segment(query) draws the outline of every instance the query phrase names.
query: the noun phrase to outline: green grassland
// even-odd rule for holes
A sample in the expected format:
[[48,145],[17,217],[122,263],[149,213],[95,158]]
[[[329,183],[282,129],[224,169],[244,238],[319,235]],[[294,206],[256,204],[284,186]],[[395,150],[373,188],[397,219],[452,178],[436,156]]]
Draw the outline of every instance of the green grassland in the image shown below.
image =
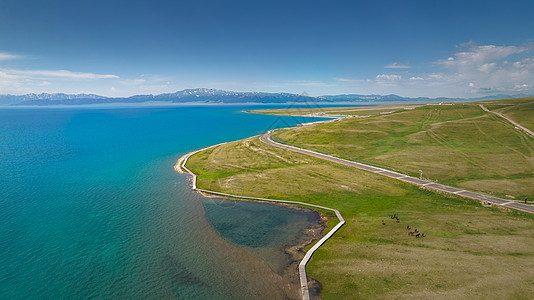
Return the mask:
[[489,104],[484,104],[486,107],[491,106],[490,109],[504,114],[509,117],[513,120],[517,122],[531,130],[534,130],[534,98],[524,98],[520,100],[512,99],[491,101],[487,102]]
[[386,114],[407,109],[412,109],[421,105],[384,105],[382,106],[367,106],[345,107],[330,107],[326,108],[312,107],[308,107],[289,109],[276,109],[258,110],[248,111],[254,113],[277,115],[301,116],[304,115],[323,115],[327,116],[329,115],[352,116],[373,116],[382,114]]
[[[525,198],[534,199],[534,140],[508,122],[497,116],[483,111],[476,102],[450,105],[427,105],[408,110],[402,110],[384,115],[378,115],[366,118],[349,118],[342,121],[293,130],[285,130],[274,136],[276,140],[352,160],[366,162],[401,171],[414,176],[419,176],[419,170],[423,170],[423,176],[427,179],[450,185],[510,199],[520,200]],[[534,114],[534,102],[529,98],[504,101],[487,101],[483,103],[492,109],[499,110],[528,127],[533,126]]]
[[[348,222],[332,238],[315,253],[307,268],[309,276],[321,282],[323,288],[321,294],[324,299],[374,299],[378,298],[395,299],[469,298],[488,299],[528,299],[534,296],[534,216],[523,213],[483,207],[476,202],[454,196],[442,195],[391,179],[263,144],[257,137],[226,144],[197,153],[188,160],[187,167],[198,175],[198,186],[202,188],[241,195],[293,200],[322,205],[338,209]],[[360,130],[371,132],[384,130],[398,135],[400,139],[415,129],[392,126],[398,124],[406,124],[429,129],[436,121],[445,122],[456,120],[456,114],[451,111],[437,112],[424,107],[416,113],[421,119],[413,122],[403,112],[395,113],[395,121],[387,122],[380,117],[366,129],[345,129],[328,124],[316,128],[324,140],[330,134],[337,147],[327,147],[328,151],[343,150],[346,156],[357,148],[361,151],[372,151],[358,148],[349,137],[337,136],[339,132],[346,134],[360,134]],[[467,107],[460,111],[466,118],[485,118],[484,114]],[[416,238],[408,235],[407,224],[427,234],[426,238]],[[387,153],[386,149],[404,143],[391,138],[387,147],[376,143],[381,153]],[[310,128],[296,130],[309,133],[313,139],[319,139],[319,135]],[[400,223],[393,221],[389,216],[395,213],[400,217]],[[349,119],[338,123],[354,124],[355,119]],[[338,221],[333,217],[327,224],[331,227]],[[348,142],[350,147],[342,147],[343,142]],[[382,132],[375,135],[381,138]]]

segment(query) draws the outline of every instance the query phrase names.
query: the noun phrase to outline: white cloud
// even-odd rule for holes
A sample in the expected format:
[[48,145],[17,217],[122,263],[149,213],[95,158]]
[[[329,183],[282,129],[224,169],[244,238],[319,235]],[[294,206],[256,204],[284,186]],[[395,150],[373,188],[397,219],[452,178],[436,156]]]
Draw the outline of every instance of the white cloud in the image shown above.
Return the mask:
[[0,71],[0,80],[8,80],[19,79],[20,77],[21,76],[14,75],[1,70]]
[[514,89],[518,91],[527,91],[532,89],[532,86],[527,84],[519,84],[514,86]]
[[454,59],[440,60],[436,62],[437,66],[445,67],[442,73],[441,84],[452,87],[461,88],[462,85],[470,87],[470,92],[485,94],[499,92],[505,93],[509,92],[511,93],[519,91],[528,92],[534,92],[534,89],[530,86],[525,84],[525,82],[534,82],[534,59],[529,57],[523,58],[517,58],[523,56],[532,50],[533,46],[505,46],[487,45],[481,46],[470,44],[470,48],[464,51],[454,54]]
[[467,67],[475,65],[481,65],[488,62],[500,60],[510,56],[510,55],[522,53],[531,50],[533,47],[521,46],[505,46],[485,45],[481,46],[470,44],[471,47],[466,51],[456,53],[455,55],[444,60],[439,60],[435,63],[449,67]]
[[7,73],[10,73],[16,75],[26,77],[56,77],[72,79],[116,79],[121,78],[116,75],[104,74],[100,74],[80,72],[74,72],[66,70],[3,70]]
[[14,94],[37,93],[42,92],[67,92],[78,93],[82,87],[88,88],[95,87],[95,80],[116,80],[120,76],[105,74],[100,74],[81,72],[75,72],[64,70],[27,70],[5,69],[0,69],[0,93],[3,94],[9,93]]
[[[532,55],[534,44],[526,45],[478,45],[471,42],[459,46],[459,50],[451,55],[444,56],[442,59],[427,63],[425,69],[412,68],[408,70],[403,70],[402,74],[378,74],[372,79],[362,80],[358,79],[332,78],[339,82],[363,90],[384,94],[395,93],[401,95],[438,97],[442,96],[455,97],[473,97],[491,94],[508,94],[512,95],[520,93],[534,94],[534,59]],[[394,63],[390,66],[398,65]]]
[[[69,89],[78,92],[81,87],[88,87],[95,84],[89,83],[98,80],[110,80],[119,79],[119,76],[110,74],[99,74],[87,72],[76,72],[68,70],[60,70],[26,69],[28,70],[2,68],[0,71],[0,93],[13,93],[18,94],[32,92],[43,92],[45,88],[49,91],[69,92]],[[0,52],[0,61],[13,60],[13,59],[28,58],[28,57],[5,52]]]
[[397,81],[402,79],[402,77],[401,75],[389,74],[380,74],[376,76],[376,80],[379,81]]
[[434,80],[444,80],[444,76],[443,74],[439,74],[435,73],[436,74],[428,74],[428,78]]
[[331,79],[333,80],[346,83],[368,83],[372,82],[371,80],[367,79],[356,79],[346,78],[336,77]]
[[478,70],[485,73],[488,73],[494,70],[496,66],[496,63],[487,63],[478,67]]
[[183,88],[194,88],[198,87],[197,85],[189,86],[178,86],[174,83],[175,79],[168,77],[152,74],[142,74],[135,78],[122,78],[118,80],[114,80],[104,81],[109,84],[100,90],[100,94],[117,97],[124,97],[141,94],[157,94],[174,92]]
[[397,69],[407,69],[411,68],[411,66],[403,64],[397,63],[399,62],[394,62],[394,63],[384,66],[384,68]]
[[25,80],[19,76],[18,76],[4,72],[4,71],[0,70],[0,90],[2,94],[7,93],[23,93],[31,91],[27,88],[27,84],[25,84]]
[[22,58],[22,56],[9,53],[4,52],[0,52],[0,61],[5,60],[9,60]]

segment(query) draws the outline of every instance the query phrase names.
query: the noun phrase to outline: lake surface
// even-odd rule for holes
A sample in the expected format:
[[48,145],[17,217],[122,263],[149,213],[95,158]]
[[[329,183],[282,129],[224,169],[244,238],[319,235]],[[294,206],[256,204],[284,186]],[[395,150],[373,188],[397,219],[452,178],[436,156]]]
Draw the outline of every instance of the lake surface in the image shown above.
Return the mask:
[[287,270],[292,258],[282,250],[298,242],[295,238],[318,221],[317,213],[268,204],[204,198],[190,189],[190,177],[172,170],[176,160],[185,153],[214,144],[243,138],[262,133],[266,130],[314,120],[241,113],[252,106],[160,106],[154,107],[44,108],[0,108],[0,299],[7,299],[230,299],[299,297],[298,281],[295,270]]

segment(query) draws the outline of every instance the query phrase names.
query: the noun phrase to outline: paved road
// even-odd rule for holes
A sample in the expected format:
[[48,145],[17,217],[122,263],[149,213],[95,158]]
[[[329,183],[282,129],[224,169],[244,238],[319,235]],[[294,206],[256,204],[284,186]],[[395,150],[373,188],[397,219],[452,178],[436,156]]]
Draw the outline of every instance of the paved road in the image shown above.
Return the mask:
[[288,145],[276,142],[271,139],[272,132],[260,136],[260,140],[265,143],[272,146],[316,157],[322,159],[356,168],[392,178],[419,186],[457,195],[490,203],[493,205],[498,205],[519,210],[530,213],[534,213],[534,207],[524,204],[500,198],[485,195],[457,188],[419,179],[389,170],[357,162],[347,160],[316,152]]
[[522,130],[528,135],[534,138],[534,132],[518,123],[513,120],[505,115],[501,113],[493,111],[491,111],[481,104],[478,105],[485,111],[496,115],[506,120],[511,123],[516,127]]

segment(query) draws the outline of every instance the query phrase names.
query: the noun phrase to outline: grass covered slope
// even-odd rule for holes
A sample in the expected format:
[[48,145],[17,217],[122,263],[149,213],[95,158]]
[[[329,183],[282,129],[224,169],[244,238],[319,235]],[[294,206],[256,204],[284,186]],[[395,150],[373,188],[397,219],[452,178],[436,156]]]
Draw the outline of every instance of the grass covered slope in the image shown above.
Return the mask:
[[[352,118],[342,121],[294,130],[288,130],[275,135],[274,139],[301,147],[332,154],[347,159],[367,162],[405,172],[418,177],[421,169],[425,178],[446,184],[511,199],[523,200],[525,196],[534,200],[534,140],[515,128],[508,122],[499,117],[483,111],[476,103],[447,105],[429,105],[382,115],[365,118]],[[528,124],[534,117],[525,116],[526,109],[516,107],[525,104],[528,100],[520,101],[516,100],[504,108],[496,104],[491,108],[505,109],[519,120]]]
[[308,115],[312,116],[323,115],[359,116],[371,116],[390,113],[403,110],[410,109],[420,106],[421,105],[384,105],[380,106],[373,106],[339,107],[329,107],[325,108],[313,107],[307,107],[288,109],[275,109],[257,110],[247,111],[253,113],[276,115],[282,115],[297,116]]
[[502,113],[510,118],[516,122],[526,127],[532,131],[534,131],[534,98],[525,98],[518,101],[514,99],[502,100],[491,101],[487,102],[489,106],[491,106],[494,111]]
[[[384,177],[263,144],[256,138],[230,143],[206,150],[192,156],[186,166],[198,175],[198,187],[242,195],[301,201],[337,208],[348,222],[330,240],[315,253],[307,268],[309,275],[323,284],[321,296],[325,299],[384,298],[426,299],[435,298],[532,298],[534,290],[534,216],[516,212],[504,212],[494,208],[484,208],[475,202],[451,196],[441,195]],[[416,238],[408,235],[407,224],[426,234],[426,238]],[[399,224],[388,216],[396,214],[401,218]],[[331,227],[338,221],[331,219]]]

